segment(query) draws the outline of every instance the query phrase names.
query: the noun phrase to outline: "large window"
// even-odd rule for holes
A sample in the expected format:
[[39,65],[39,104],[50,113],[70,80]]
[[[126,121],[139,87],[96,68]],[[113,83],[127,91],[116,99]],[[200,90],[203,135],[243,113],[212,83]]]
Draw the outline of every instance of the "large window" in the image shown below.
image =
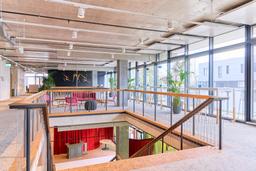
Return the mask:
[[227,46],[236,44],[241,43],[245,41],[245,32],[244,28],[240,28],[240,29],[224,34],[214,37],[214,48],[218,48]]
[[[253,52],[254,57],[253,72],[253,79],[254,77],[253,82],[253,110],[251,118],[252,120],[256,121],[256,40],[255,41],[254,39],[254,41]],[[253,36],[254,38],[255,40],[256,39],[256,27],[255,25],[253,28]]]
[[217,53],[214,54],[214,78],[213,83],[215,88],[218,88],[215,93],[215,95],[226,97],[229,97],[229,99],[223,103],[223,116],[227,117],[232,118],[234,114],[236,115],[236,119],[244,120],[244,90],[245,92],[244,85],[244,62],[245,60],[244,53],[245,55],[244,48],[238,48],[240,49],[235,49]]
[[209,39],[205,39],[203,40],[189,45],[189,54],[194,54],[200,52],[209,50]]
[[167,64],[166,62],[164,63],[158,64],[157,69],[158,67],[157,76],[157,80],[158,78],[157,82],[157,86],[163,88],[164,88],[164,90],[166,90],[165,88],[167,87]]
[[147,65],[146,72],[146,80],[147,90],[152,91],[150,90],[154,90],[154,65],[149,65],[148,67]]
[[130,89],[134,89],[135,87],[135,73],[136,69],[131,69],[129,74],[129,78],[128,87]]
[[[172,74],[172,75],[174,78],[175,80],[178,76],[179,72],[176,71],[180,69],[178,68],[183,68],[185,71],[185,64],[184,66],[185,62],[184,57],[179,57],[181,58],[175,58],[171,60],[171,67],[170,71]],[[184,90],[184,86],[183,84],[181,90],[183,93],[185,89]]]
[[142,90],[143,90],[143,75],[144,75],[143,71],[143,67],[141,67],[137,69],[138,74],[137,72],[138,76],[138,85],[137,89]]
[[208,75],[209,69],[208,70],[209,62],[209,57],[207,56],[202,56],[198,57],[195,57],[190,59],[189,64],[190,71],[189,72],[189,78],[190,78],[189,82],[189,86],[192,88],[208,87],[208,79],[209,73]]

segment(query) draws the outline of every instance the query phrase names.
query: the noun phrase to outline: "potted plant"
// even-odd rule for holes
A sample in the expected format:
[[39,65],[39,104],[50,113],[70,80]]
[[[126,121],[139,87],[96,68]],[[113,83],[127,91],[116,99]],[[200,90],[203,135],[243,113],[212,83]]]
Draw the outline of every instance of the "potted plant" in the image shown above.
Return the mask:
[[48,77],[44,77],[42,83],[43,81],[43,84],[40,88],[39,90],[42,91],[42,90],[46,90],[50,89],[50,88],[55,86],[55,82],[53,76],[52,78],[52,74],[48,74]]
[[[116,79],[112,77],[110,78],[109,79],[110,89],[113,90],[115,89],[117,84],[116,83]],[[113,96],[113,92],[112,91],[109,93],[109,97],[112,97]]]
[[[167,91],[175,93],[181,93],[181,88],[183,84],[184,86],[185,81],[187,78],[188,74],[183,68],[184,65],[179,63],[177,63],[173,69],[174,70],[170,73],[168,73],[167,77],[168,87]],[[178,114],[181,112],[182,106],[181,98],[177,96],[174,96],[173,99],[172,103],[172,107],[173,113]]]
[[129,78],[128,81],[128,89],[134,89],[135,87],[133,84],[133,82],[136,80],[133,78]]

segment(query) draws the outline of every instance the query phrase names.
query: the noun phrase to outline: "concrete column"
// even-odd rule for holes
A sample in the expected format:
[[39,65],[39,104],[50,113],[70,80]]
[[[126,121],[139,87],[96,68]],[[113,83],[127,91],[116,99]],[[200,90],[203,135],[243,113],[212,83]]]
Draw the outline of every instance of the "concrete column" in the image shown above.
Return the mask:
[[121,159],[125,159],[129,158],[129,126],[120,126],[116,127],[116,152],[120,157]]
[[96,71],[92,71],[92,85],[93,87],[97,87],[98,85],[98,72]]
[[[117,89],[127,89],[128,87],[128,61],[126,60],[118,60],[117,62],[117,66],[116,70],[117,74]],[[123,97],[122,99],[122,92],[118,92],[117,104],[118,106],[122,106],[123,102],[122,101]],[[124,95],[124,105],[127,106],[128,102],[128,95],[126,92]]]

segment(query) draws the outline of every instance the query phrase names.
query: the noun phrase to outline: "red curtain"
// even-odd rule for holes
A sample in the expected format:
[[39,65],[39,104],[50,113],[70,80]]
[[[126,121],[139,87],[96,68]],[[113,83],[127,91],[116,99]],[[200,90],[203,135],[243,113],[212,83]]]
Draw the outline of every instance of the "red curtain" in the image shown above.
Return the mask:
[[[154,139],[152,138],[148,139],[144,139],[140,140],[136,139],[129,139],[129,156],[131,156],[144,146],[148,143]],[[153,147],[152,146],[151,152],[153,151]],[[146,152],[143,154],[146,155]]]
[[64,131],[58,132],[58,128],[54,128],[54,154],[63,154],[67,152],[66,142],[67,143],[72,144],[77,143],[81,142],[79,141],[87,142],[87,148],[88,150],[92,150],[98,148],[100,145],[100,140],[103,139],[112,139],[113,141],[113,127],[110,127],[106,128],[102,128],[88,129],[80,130]]

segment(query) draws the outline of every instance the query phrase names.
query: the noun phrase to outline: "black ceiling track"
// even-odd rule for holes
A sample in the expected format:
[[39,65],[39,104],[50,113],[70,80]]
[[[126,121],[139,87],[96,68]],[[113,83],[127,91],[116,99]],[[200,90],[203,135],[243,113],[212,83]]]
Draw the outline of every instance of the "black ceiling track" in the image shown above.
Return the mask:
[[128,26],[112,24],[102,23],[98,22],[86,21],[76,20],[67,18],[57,17],[48,16],[35,14],[27,13],[18,12],[12,11],[0,10],[2,13],[9,14],[23,15],[26,16],[37,17],[51,19],[60,20],[70,22],[74,22],[90,24],[97,25],[113,27],[115,27],[127,29],[138,30],[154,32],[158,32],[163,33],[168,31],[165,30],[153,29],[137,27]]

